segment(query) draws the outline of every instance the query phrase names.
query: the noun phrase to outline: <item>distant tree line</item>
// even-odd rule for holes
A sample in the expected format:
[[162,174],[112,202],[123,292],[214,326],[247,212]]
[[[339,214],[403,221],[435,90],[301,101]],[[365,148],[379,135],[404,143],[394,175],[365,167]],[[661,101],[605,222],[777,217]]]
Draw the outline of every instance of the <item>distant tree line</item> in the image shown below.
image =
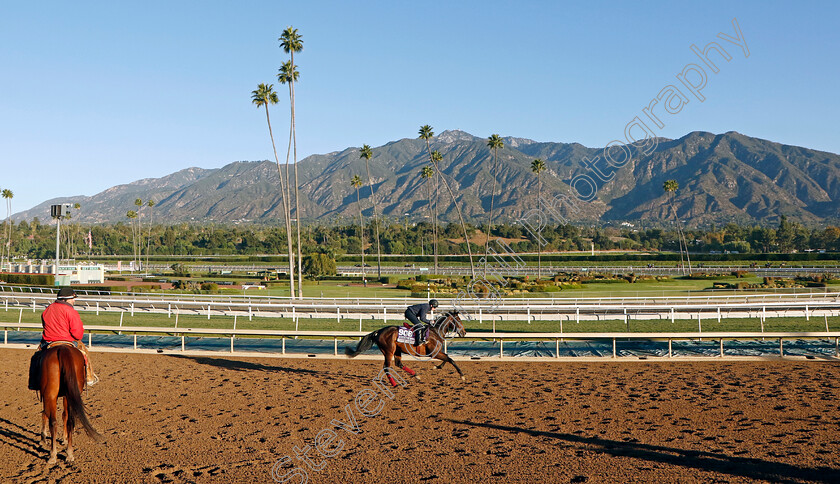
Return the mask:
[[[143,255],[232,255],[287,254],[286,230],[284,226],[192,224],[155,225],[145,229],[150,240],[141,247],[135,242],[136,232],[130,222],[110,225],[83,225],[76,223],[63,223],[62,258],[83,259],[90,256],[121,255],[133,258],[139,249]],[[840,228],[833,226],[810,229],[783,217],[777,227],[728,225],[703,229],[682,229],[689,252],[700,253],[712,251],[750,253],[787,252],[822,249],[840,252]],[[541,249],[542,253],[557,251],[622,250],[649,250],[680,251],[680,233],[675,229],[651,228],[637,230],[629,227],[590,227],[567,224],[545,226],[540,234],[548,243]],[[302,250],[303,254],[326,254],[331,255],[360,254],[362,249],[362,229],[369,234],[375,231],[375,221],[370,221],[361,228],[358,224],[328,226],[311,224],[301,226]],[[379,227],[383,254],[433,255],[433,224],[422,222],[418,224],[388,223]],[[55,255],[55,225],[42,225],[37,218],[30,223],[23,221],[12,227],[11,256],[35,259],[52,259]],[[520,225],[493,223],[493,237],[504,238],[517,253],[529,252],[537,253],[539,248],[531,235]],[[461,225],[455,222],[438,227],[438,254],[467,254]],[[466,225],[467,233],[474,242],[470,245],[474,253],[482,253],[484,238],[478,231],[487,226]],[[366,238],[365,254],[376,255],[376,242]]]

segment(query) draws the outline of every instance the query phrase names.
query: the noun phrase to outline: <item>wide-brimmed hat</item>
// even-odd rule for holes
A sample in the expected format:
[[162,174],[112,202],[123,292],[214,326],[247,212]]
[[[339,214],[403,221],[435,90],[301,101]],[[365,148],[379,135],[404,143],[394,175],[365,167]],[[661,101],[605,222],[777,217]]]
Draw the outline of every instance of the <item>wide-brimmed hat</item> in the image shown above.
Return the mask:
[[64,300],[69,299],[73,299],[77,297],[74,291],[69,287],[62,287],[59,291],[57,297],[57,299]]

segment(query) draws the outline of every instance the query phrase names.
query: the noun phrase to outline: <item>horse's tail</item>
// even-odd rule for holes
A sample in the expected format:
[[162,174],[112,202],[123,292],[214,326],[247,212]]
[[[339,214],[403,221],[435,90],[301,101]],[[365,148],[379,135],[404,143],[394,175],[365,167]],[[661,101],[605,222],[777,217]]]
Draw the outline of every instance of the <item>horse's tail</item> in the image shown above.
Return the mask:
[[[104,439],[93,427],[88,418],[80,393],[80,386],[85,382],[79,382],[77,378],[77,372],[74,364],[68,358],[64,359],[60,357],[59,360],[61,364],[61,379],[64,384],[66,392],[67,412],[67,431],[72,432],[75,427],[77,419],[88,436],[98,442]],[[58,350],[69,356],[70,354],[69,350],[62,347]]]
[[354,350],[349,347],[345,347],[345,354],[351,358],[356,356],[370,349],[375,342],[378,337],[381,330],[376,330],[366,335],[362,339],[357,345],[356,349]]

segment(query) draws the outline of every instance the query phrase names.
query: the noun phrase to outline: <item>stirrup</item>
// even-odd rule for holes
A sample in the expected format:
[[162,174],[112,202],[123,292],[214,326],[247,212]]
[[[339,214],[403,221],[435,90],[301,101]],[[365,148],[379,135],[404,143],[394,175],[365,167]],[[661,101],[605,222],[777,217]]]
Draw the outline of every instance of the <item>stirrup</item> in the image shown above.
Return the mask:
[[87,379],[86,384],[88,387],[92,386],[99,382],[99,377],[95,374],[93,374],[92,379],[92,380],[89,378]]

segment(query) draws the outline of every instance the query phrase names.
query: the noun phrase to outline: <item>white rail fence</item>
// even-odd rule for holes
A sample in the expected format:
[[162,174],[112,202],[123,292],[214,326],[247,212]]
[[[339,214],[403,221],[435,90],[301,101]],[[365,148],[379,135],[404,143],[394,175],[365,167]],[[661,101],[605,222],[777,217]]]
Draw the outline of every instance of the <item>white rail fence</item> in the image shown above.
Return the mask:
[[[840,316],[840,294],[832,293],[805,298],[793,293],[769,298],[765,295],[749,296],[719,296],[639,299],[631,298],[585,298],[561,301],[553,300],[509,301],[494,308],[478,299],[463,304],[462,318],[492,324],[495,333],[495,323],[500,321],[559,322],[561,330],[563,322],[621,320],[628,325],[633,321],[659,321],[696,320],[701,331],[703,321],[729,319],[759,319],[762,324],[769,318],[803,318],[807,322],[813,317],[824,319],[828,331],[828,318]],[[338,323],[359,319],[360,328],[364,320],[378,320],[385,324],[402,321],[405,307],[415,301],[373,299],[369,300],[352,299],[345,302],[326,300],[291,301],[283,298],[260,298],[191,296],[187,297],[115,296],[79,297],[75,307],[83,313],[119,313],[121,326],[126,315],[133,317],[137,314],[165,314],[177,321],[179,315],[201,315],[210,319],[214,317],[281,318],[292,319],[296,326],[302,320],[334,319]],[[54,295],[30,293],[0,293],[0,309],[18,311],[20,323],[24,311],[38,312],[54,301]],[[445,308],[453,302],[442,299]]]
[[[612,342],[612,358],[618,358],[617,346],[620,341],[668,341],[668,357],[674,357],[673,341],[698,340],[717,340],[719,344],[719,356],[724,358],[724,342],[728,340],[755,340],[778,339],[779,356],[784,357],[784,340],[821,339],[834,340],[834,357],[840,357],[840,331],[826,331],[824,332],[729,332],[617,333],[470,333],[456,339],[465,340],[492,341],[499,343],[499,358],[504,357],[504,341],[555,341],[555,357],[560,359],[560,343],[569,340],[582,341],[607,340]],[[338,344],[340,340],[354,340],[368,334],[360,331],[294,331],[272,330],[192,328],[88,326],[87,331],[87,347],[94,347],[93,334],[133,333],[133,350],[137,349],[137,334],[154,335],[172,335],[181,338],[181,351],[186,351],[187,335],[194,337],[222,336],[230,339],[230,353],[235,352],[235,338],[240,337],[281,338],[281,354],[286,355],[285,339],[303,337],[332,338],[334,343],[333,352],[334,356],[339,355]],[[41,330],[40,325],[31,323],[0,323],[4,328],[4,345],[8,345],[8,330]]]

